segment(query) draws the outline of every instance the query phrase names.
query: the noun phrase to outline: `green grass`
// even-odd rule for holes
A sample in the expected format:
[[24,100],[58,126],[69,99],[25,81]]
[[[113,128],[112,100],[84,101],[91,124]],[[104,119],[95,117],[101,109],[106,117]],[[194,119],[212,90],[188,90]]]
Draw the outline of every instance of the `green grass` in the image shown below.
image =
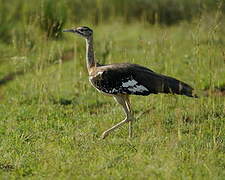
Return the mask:
[[[48,40],[40,31],[30,24],[25,27],[27,35],[23,41],[15,35],[12,44],[1,44],[0,71],[0,80],[10,75],[11,79],[0,85],[0,179],[18,179],[22,178],[39,179],[195,179],[225,179],[225,97],[215,92],[215,88],[221,86],[225,83],[225,58],[224,54],[225,36],[225,24],[216,16],[204,16],[199,20],[170,27],[152,26],[146,24],[134,23],[127,25],[120,23],[106,24],[94,27],[95,48],[97,59],[105,63],[124,62],[137,63],[148,67],[157,72],[172,76],[184,81],[196,88],[200,98],[194,99],[182,96],[164,95],[151,95],[147,97],[132,96],[132,107],[138,119],[134,124],[134,138],[128,139],[128,127],[124,126],[110,135],[105,141],[100,139],[101,133],[108,128],[123,119],[124,115],[120,106],[115,103],[111,97],[104,96],[91,87],[88,81],[85,60],[85,47],[84,40],[69,34],[65,34],[62,40]],[[71,27],[70,23],[65,27]]]

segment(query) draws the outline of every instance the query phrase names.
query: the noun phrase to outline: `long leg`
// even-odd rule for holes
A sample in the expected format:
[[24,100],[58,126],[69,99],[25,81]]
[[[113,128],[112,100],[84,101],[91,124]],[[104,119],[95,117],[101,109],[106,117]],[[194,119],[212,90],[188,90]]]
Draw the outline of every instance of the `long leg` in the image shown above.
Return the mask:
[[129,96],[127,95],[122,96],[124,97],[125,103],[129,113],[129,136],[131,139],[132,135],[132,124],[134,117],[133,119],[132,112],[130,102]]
[[129,97],[127,94],[126,98],[125,102],[126,100],[126,104],[128,108],[130,114],[131,114],[130,118],[131,116],[131,120],[129,120],[129,136],[131,139],[132,135],[132,126],[134,118],[132,113],[130,101]]
[[[103,132],[102,137],[103,139],[112,131],[118,128],[123,125],[123,124],[132,120],[133,118],[131,111],[129,100],[127,95],[116,95],[118,96],[114,96],[115,100],[120,104],[121,104],[126,115],[126,118],[122,121],[115,125],[109,129]],[[129,135],[133,134],[132,133],[131,130],[132,132],[131,124],[129,130]]]

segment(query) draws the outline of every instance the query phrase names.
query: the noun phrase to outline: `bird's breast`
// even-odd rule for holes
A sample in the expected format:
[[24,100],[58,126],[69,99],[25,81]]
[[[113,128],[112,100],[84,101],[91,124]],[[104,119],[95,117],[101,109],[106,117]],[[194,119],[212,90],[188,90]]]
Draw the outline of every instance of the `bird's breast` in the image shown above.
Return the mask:
[[103,81],[101,77],[97,76],[89,76],[89,80],[92,86],[98,90],[100,92],[106,95],[112,95],[116,93],[112,93],[116,90],[113,91],[107,87],[107,82]]

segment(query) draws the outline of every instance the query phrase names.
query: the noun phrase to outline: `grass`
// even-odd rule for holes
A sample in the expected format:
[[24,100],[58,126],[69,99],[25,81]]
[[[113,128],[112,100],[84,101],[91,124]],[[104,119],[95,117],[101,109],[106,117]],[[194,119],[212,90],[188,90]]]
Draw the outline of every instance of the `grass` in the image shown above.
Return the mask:
[[[84,40],[67,34],[60,40],[49,40],[37,29],[28,23],[25,39],[21,39],[16,35],[11,38],[15,39],[12,44],[1,44],[0,71],[0,171],[1,179],[112,179],[224,179],[225,175],[225,97],[222,92],[216,93],[215,88],[223,86],[225,78],[225,60],[224,51],[225,35],[225,24],[216,16],[204,16],[189,23],[182,23],[172,27],[153,26],[143,23],[134,23],[127,25],[121,23],[105,24],[94,27],[95,48],[97,59],[105,63],[124,62],[137,63],[148,67],[157,72],[172,76],[184,81],[196,88],[200,98],[194,99],[182,96],[164,95],[153,95],[146,97],[132,96],[132,103],[135,114],[138,118],[134,125],[134,139],[128,139],[127,125],[112,133],[105,141],[100,139],[101,133],[123,118],[123,112],[120,106],[115,104],[112,98],[104,96],[92,88],[88,81],[85,63],[85,47]],[[67,28],[72,26],[68,23]]]
[[225,13],[225,5],[224,0],[144,0],[97,0],[59,0],[55,2],[51,0],[46,0],[34,1],[34,3],[27,3],[23,0],[12,1],[0,0],[0,24],[1,22],[0,31],[0,41],[6,43],[11,43],[15,41],[15,39],[22,41],[29,36],[29,41],[26,42],[29,47],[32,47],[36,42],[32,35],[30,35],[32,31],[38,29],[42,32],[42,36],[49,39],[58,39],[62,38],[62,29],[66,23],[74,23],[79,24],[82,22],[90,22],[95,26],[111,22],[120,21],[124,23],[133,23],[133,21],[144,22],[151,24],[172,25],[177,24],[183,21],[187,21],[189,22],[196,17],[200,17],[204,14],[215,13],[219,12],[224,15]]

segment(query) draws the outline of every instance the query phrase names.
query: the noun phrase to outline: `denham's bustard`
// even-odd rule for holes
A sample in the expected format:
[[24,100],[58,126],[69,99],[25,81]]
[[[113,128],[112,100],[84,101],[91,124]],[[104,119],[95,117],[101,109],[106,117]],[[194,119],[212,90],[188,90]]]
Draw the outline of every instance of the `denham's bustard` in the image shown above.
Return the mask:
[[116,129],[129,121],[129,136],[132,137],[132,121],[135,119],[132,112],[130,103],[129,99],[129,95],[139,95],[146,96],[150,94],[167,93],[177,94],[184,95],[191,97],[198,97],[195,95],[193,95],[193,88],[187,84],[174,78],[159,74],[145,67],[135,64],[126,63],[122,63],[106,65],[101,65],[96,63],[94,55],[93,42],[93,31],[87,27],[83,26],[81,27],[65,30],[62,32],[71,32],[79,35],[86,39],[86,55],[87,67],[89,75],[90,84],[100,92],[107,95],[111,95],[119,104],[121,104],[126,115],[126,118],[117,124],[103,132],[102,137],[103,139],[112,131]]

